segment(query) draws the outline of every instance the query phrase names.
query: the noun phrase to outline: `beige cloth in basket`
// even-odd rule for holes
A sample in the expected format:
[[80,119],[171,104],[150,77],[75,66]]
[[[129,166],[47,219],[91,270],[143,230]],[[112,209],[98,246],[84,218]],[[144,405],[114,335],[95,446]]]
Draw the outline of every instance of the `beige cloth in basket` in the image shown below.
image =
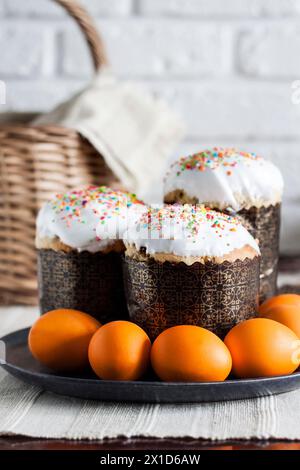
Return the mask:
[[155,99],[140,86],[131,82],[120,82],[113,75],[109,68],[101,69],[88,87],[69,100],[59,106],[51,112],[36,119],[33,124],[58,124],[75,129],[95,147],[103,157],[108,165],[126,187],[142,197],[149,193],[150,188],[161,175],[169,157],[183,136],[184,126],[181,118],[171,111],[166,103],[159,99]]

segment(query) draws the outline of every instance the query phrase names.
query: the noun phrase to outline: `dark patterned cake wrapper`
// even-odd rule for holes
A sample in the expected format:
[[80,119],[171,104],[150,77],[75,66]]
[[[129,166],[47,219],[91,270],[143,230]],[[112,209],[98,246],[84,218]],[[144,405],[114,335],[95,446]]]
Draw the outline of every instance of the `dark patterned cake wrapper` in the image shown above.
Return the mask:
[[118,319],[128,319],[128,313],[125,299],[122,270],[122,255],[115,252],[106,254],[98,253],[93,254],[85,251],[81,253],[74,252],[66,253],[49,249],[40,249],[38,253],[38,275],[40,311],[43,313],[60,308],[76,309],[92,315],[102,323]]
[[[246,226],[254,238],[258,239],[261,252],[260,277],[260,303],[277,294],[277,289],[278,264],[279,256],[280,225],[281,221],[281,204],[265,207],[258,208],[254,207],[247,210],[245,209],[239,212],[238,215],[246,220]],[[251,227],[248,226],[250,222]]]
[[201,326],[210,330],[222,338],[236,324],[242,321],[256,316],[259,297],[259,257],[231,262],[226,261],[221,264],[217,264],[210,262],[203,264],[197,262],[190,266],[184,263],[158,262],[151,258],[145,261],[138,260],[125,256],[124,261],[124,275],[125,289],[130,319],[142,327],[153,341],[164,329],[177,325],[188,324]]

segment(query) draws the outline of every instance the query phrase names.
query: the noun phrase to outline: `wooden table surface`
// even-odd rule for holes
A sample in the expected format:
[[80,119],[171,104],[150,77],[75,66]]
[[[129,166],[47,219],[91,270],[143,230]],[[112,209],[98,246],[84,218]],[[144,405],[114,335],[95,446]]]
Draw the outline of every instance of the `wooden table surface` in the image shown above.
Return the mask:
[[[57,440],[37,439],[28,438],[20,436],[15,436],[11,437],[0,437],[0,451],[7,450],[94,450],[102,451],[126,450],[170,450],[237,450],[300,450],[300,441],[295,442],[281,441],[261,441],[257,440],[247,441],[238,441],[214,442],[196,439],[150,439],[146,438],[128,439],[118,439],[99,441],[73,441],[62,439]],[[280,272],[287,273],[300,272],[300,257],[284,258],[280,260]],[[284,286],[282,292],[300,292],[300,286]]]
[[177,451],[182,450],[186,451],[207,450],[300,450],[300,441],[295,442],[279,441],[230,441],[214,443],[209,441],[194,439],[148,439],[144,438],[132,439],[117,439],[101,441],[73,441],[60,439],[58,440],[35,439],[20,437],[2,437],[0,440],[0,452],[6,450],[54,450],[58,451],[63,450],[76,450],[80,451],[87,450],[110,451],[127,451],[131,450],[152,451],[161,451],[165,450],[170,451]]

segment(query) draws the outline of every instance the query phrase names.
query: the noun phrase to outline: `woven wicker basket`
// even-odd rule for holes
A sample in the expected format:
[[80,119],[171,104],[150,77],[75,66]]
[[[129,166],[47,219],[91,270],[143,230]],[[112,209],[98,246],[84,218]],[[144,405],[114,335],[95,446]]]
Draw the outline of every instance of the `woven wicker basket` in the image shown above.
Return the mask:
[[[36,256],[34,244],[35,232],[35,220],[37,211],[43,202],[52,194],[82,184],[116,184],[116,178],[106,165],[103,159],[89,143],[73,130],[57,126],[33,126],[28,123],[34,116],[21,114],[11,122],[4,122],[0,116],[0,304],[25,304],[32,305],[37,303]],[[91,18],[74,0],[55,0],[75,19],[85,36],[91,52],[95,69],[106,63],[106,57],[103,45]]]

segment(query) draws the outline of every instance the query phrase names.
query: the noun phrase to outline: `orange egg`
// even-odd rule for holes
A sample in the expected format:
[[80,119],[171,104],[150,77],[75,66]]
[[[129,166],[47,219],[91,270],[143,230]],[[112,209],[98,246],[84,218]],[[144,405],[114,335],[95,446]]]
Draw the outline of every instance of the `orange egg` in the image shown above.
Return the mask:
[[273,307],[265,313],[262,317],[271,319],[285,325],[289,328],[300,338],[300,305],[287,304],[278,305]]
[[300,342],[296,334],[289,328],[273,320],[262,318],[255,318],[243,322],[235,326],[227,335],[224,341],[231,353],[233,364],[232,370],[235,376],[240,378],[263,377],[285,375],[293,373],[298,368],[300,361]]
[[224,343],[213,333],[201,327],[190,325],[183,325],[170,328],[161,333],[156,339],[153,344],[151,354],[151,360],[152,366],[157,375],[164,381],[194,382],[224,381],[230,373],[232,362],[230,354]]
[[29,348],[33,356],[40,362],[46,366],[56,371],[72,371],[82,369],[89,365],[88,358],[88,349],[89,343],[94,333],[98,330],[101,325],[98,321],[88,314],[76,310],[66,309],[57,309],[49,312],[41,316],[34,324],[30,330],[28,340]]
[[258,311],[261,316],[265,316],[266,313],[270,310],[279,305],[298,305],[300,308],[300,295],[294,294],[282,294],[271,298],[267,300],[262,304],[259,307]]
[[98,377],[108,380],[126,380],[124,381],[136,380],[142,377],[147,370],[150,360],[151,343],[149,338],[145,332],[137,325],[128,321],[113,321],[105,325],[94,334],[89,346],[89,360],[92,368]]

